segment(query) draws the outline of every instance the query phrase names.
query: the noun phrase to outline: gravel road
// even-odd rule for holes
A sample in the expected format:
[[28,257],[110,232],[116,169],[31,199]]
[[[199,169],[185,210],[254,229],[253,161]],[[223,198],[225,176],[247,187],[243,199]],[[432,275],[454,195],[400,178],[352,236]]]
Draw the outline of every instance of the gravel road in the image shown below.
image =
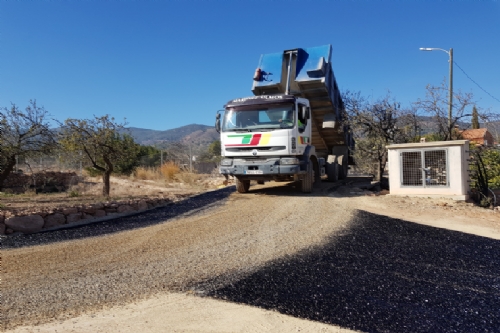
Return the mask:
[[254,187],[249,194],[237,194],[232,187],[198,196],[180,204],[154,210],[145,214],[78,228],[36,235],[2,238],[2,275],[3,329],[11,329],[20,325],[34,325],[138,301],[160,293],[180,292],[256,306],[301,318],[367,332],[500,332],[500,240],[413,223],[362,210],[363,206],[386,208],[382,199],[344,196],[334,189],[325,186],[308,195],[299,194],[292,186],[266,185]]

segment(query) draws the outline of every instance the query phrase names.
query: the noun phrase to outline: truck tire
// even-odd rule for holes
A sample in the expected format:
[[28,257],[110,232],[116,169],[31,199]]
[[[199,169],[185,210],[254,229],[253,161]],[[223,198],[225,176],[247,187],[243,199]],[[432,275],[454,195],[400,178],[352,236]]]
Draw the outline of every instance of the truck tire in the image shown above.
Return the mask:
[[311,193],[313,188],[314,176],[313,165],[312,161],[309,161],[306,174],[304,176],[301,181],[301,191],[304,193]]
[[240,180],[240,179],[236,177],[235,181],[236,185],[236,188],[239,193],[247,193],[249,189],[250,185],[250,180]]
[[329,155],[327,159],[326,166],[326,170],[327,180],[331,182],[335,182],[338,181],[338,164],[335,155]]
[[343,179],[347,178],[348,172],[348,157],[345,155],[340,155],[338,158],[338,171],[339,179],[343,180]]

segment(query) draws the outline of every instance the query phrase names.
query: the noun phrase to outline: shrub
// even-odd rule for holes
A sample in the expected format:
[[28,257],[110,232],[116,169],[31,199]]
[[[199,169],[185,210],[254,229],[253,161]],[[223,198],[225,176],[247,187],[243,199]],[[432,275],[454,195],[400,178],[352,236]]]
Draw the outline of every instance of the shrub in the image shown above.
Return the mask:
[[77,190],[73,190],[69,192],[69,197],[79,197],[80,195],[80,194]]
[[86,171],[86,175],[88,175],[90,177],[95,177],[102,176],[103,172],[99,170],[94,168],[95,167],[86,167],[84,170]]
[[470,167],[471,171],[471,186],[475,188],[485,188],[496,189],[500,188],[500,150],[497,148],[488,148],[471,146],[470,150],[471,154],[471,163]]
[[180,169],[178,165],[173,162],[166,162],[161,166],[160,171],[163,176],[164,177],[169,180],[173,179],[175,175],[179,173],[180,171]]
[[134,175],[136,179],[145,180],[156,180],[161,179],[161,174],[156,170],[158,169],[152,168],[139,167],[134,171]]

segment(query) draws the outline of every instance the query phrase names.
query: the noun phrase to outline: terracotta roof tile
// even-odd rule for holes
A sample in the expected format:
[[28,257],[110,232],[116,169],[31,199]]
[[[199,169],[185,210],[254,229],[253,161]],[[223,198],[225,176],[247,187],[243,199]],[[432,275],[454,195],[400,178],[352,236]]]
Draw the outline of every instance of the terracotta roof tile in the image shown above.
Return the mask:
[[487,140],[487,144],[488,146],[493,144],[493,138],[486,128],[481,128],[479,129],[470,129],[464,130],[460,132],[462,136],[463,139],[483,145],[485,144],[485,139]]
[[487,130],[486,128],[481,128],[479,129],[468,129],[461,132],[463,138],[466,139],[480,139],[484,138],[485,134],[486,134]]

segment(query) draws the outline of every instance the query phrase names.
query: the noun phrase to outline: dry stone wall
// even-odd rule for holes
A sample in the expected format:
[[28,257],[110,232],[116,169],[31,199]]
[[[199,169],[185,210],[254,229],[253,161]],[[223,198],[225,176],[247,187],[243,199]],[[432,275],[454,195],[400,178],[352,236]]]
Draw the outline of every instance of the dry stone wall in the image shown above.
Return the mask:
[[149,198],[145,199],[120,201],[113,201],[73,207],[55,208],[18,216],[10,212],[4,212],[0,211],[0,235],[8,235],[15,232],[30,233],[34,233],[49,228],[55,227],[66,224],[70,224],[84,220],[89,220],[109,216],[131,213],[138,211],[142,211],[170,203],[172,200],[165,198]]

